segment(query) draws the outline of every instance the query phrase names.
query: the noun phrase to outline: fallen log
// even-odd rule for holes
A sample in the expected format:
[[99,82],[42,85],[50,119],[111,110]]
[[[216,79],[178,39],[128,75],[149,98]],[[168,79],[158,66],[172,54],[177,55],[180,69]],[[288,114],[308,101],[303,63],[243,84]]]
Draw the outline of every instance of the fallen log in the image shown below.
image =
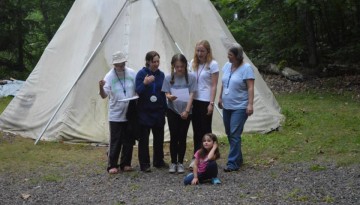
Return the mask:
[[281,69],[276,65],[274,64],[268,64],[270,65],[266,67],[261,70],[267,73],[275,74],[284,76],[285,78],[290,80],[293,81],[300,82],[298,81],[303,81],[304,79],[303,75],[299,72],[292,69],[288,67],[285,67]]

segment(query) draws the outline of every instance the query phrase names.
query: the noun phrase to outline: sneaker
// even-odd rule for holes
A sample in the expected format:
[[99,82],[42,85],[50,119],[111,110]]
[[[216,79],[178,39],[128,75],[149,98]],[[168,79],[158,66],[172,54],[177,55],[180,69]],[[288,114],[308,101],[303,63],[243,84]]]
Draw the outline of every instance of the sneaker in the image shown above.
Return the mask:
[[184,168],[183,164],[179,163],[178,162],[177,168],[177,172],[180,173],[184,173]]
[[169,168],[169,173],[175,173],[177,169],[177,165],[174,163],[172,163]]
[[193,171],[193,169],[195,161],[193,158],[188,168],[190,171]]
[[221,180],[220,182],[219,178],[212,178],[211,182],[213,183],[211,184],[221,184]]

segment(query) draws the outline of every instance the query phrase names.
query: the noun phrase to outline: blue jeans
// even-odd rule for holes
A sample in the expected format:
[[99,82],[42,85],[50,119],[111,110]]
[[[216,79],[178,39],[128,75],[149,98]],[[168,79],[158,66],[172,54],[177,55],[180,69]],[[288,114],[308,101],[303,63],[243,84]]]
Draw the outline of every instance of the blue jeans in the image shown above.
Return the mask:
[[[215,160],[210,160],[212,161],[208,161],[205,172],[201,173],[198,173],[198,178],[200,184],[206,180],[213,179],[211,178],[216,178],[218,173],[218,168],[217,164]],[[194,175],[193,173],[189,173],[184,179],[184,185],[190,185],[194,177]]]
[[242,153],[241,148],[241,135],[243,131],[244,125],[248,117],[246,113],[246,109],[232,110],[223,109],[223,120],[230,147],[229,152],[227,166],[228,169],[232,169],[235,170],[239,169],[243,161]]

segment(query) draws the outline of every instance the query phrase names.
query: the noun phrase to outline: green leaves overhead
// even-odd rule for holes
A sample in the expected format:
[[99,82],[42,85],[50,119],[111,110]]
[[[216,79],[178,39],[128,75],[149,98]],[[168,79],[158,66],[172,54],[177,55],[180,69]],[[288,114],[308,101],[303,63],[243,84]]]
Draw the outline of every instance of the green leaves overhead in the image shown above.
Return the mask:
[[[272,0],[244,0],[240,1],[226,0],[211,0],[216,7],[236,39],[244,48],[253,61],[259,65],[271,62],[276,63],[283,60],[287,61],[292,65],[299,65],[315,67],[322,64],[331,63],[335,61],[342,62],[358,63],[357,57],[360,53],[360,43],[360,39],[358,34],[360,30],[360,2],[353,0]],[[237,19],[234,18],[234,14],[237,14]]]
[[25,79],[35,66],[41,55],[44,49],[60,25],[74,1],[75,0],[64,0],[60,1],[50,0],[33,0],[29,1],[23,0],[2,0],[0,3],[0,25],[2,29],[0,31],[0,79],[12,77],[20,79]]

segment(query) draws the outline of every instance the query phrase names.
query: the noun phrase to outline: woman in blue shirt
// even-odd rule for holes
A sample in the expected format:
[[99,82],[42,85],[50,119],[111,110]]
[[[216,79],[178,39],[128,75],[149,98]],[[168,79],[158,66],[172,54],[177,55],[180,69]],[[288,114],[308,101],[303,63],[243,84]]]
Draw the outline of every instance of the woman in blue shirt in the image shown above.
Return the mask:
[[223,120],[230,147],[228,157],[227,165],[224,170],[225,172],[238,171],[243,162],[241,147],[241,135],[243,131],[244,125],[248,117],[253,114],[254,92],[254,84],[255,78],[252,66],[251,65],[243,61],[243,48],[237,44],[231,47],[228,51],[228,56],[229,62],[225,64],[222,70],[223,71],[222,84],[218,104],[219,108],[223,109]]

